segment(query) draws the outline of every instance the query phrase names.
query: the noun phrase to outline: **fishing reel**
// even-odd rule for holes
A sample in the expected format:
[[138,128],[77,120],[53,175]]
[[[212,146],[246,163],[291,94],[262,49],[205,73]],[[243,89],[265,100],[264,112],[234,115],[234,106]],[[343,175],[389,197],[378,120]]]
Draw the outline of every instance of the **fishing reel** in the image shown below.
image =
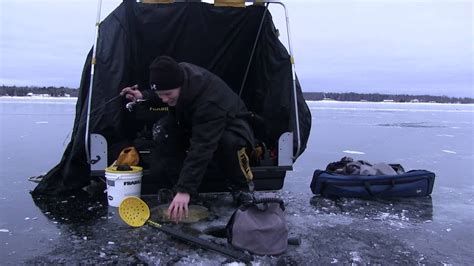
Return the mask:
[[136,104],[138,104],[142,102],[144,102],[147,100],[145,99],[137,99],[134,101],[130,102],[125,105],[126,109],[130,112],[132,112]]

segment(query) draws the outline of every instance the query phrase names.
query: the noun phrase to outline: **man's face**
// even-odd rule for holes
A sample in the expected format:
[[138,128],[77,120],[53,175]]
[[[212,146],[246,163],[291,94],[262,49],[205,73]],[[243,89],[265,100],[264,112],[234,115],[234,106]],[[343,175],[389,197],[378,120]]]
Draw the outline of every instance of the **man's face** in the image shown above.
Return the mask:
[[161,100],[169,106],[175,106],[177,103],[180,93],[180,91],[181,87],[177,87],[179,88],[168,90],[166,90],[156,91],[156,93]]

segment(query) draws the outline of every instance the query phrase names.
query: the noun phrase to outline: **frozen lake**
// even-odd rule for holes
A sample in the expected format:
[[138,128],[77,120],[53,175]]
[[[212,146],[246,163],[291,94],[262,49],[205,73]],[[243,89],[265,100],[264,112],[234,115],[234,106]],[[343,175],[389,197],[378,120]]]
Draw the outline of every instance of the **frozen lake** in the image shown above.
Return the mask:
[[[301,238],[301,246],[290,246],[286,253],[278,257],[257,257],[254,264],[265,265],[292,263],[300,265],[331,264],[471,264],[474,259],[472,248],[474,241],[474,105],[411,103],[308,102],[313,116],[311,134],[307,149],[294,166],[294,171],[287,174],[284,189],[278,193],[287,203],[287,218],[290,234]],[[225,257],[175,241],[150,227],[134,229],[124,225],[116,216],[116,209],[107,207],[104,201],[84,201],[75,197],[51,200],[42,198],[33,200],[29,193],[36,185],[26,178],[44,173],[58,163],[68,142],[74,118],[76,100],[71,98],[5,98],[0,98],[0,255],[3,264],[34,263],[108,263],[189,264],[218,265],[232,261]],[[324,169],[328,163],[338,160],[345,156],[375,162],[400,163],[406,170],[425,169],[437,173],[432,198],[385,201],[370,201],[351,199],[328,200],[312,196],[309,186],[314,169]],[[227,196],[206,195],[209,202],[222,198],[217,206],[210,209],[217,214],[215,220],[183,228],[223,245],[225,240],[200,234],[207,225],[220,225],[226,222],[231,211],[227,206],[231,199]]]

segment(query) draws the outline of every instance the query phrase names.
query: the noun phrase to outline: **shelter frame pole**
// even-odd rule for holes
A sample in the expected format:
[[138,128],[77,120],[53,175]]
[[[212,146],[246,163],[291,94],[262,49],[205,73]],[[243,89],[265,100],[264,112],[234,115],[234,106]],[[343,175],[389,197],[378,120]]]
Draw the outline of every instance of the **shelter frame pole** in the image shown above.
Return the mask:
[[290,28],[288,11],[284,3],[280,1],[272,0],[245,0],[246,3],[252,3],[256,4],[267,3],[273,3],[278,4],[282,6],[285,12],[286,26],[287,30],[288,42],[288,46],[290,57],[290,61],[292,68],[293,97],[295,110],[296,135],[297,139],[297,149],[294,155],[293,160],[295,160],[300,155],[301,151],[301,139],[300,130],[299,113],[299,109],[297,103],[296,75],[295,66],[295,62],[293,54]]
[[[294,155],[294,160],[300,155],[301,151],[301,137],[300,132],[299,113],[299,109],[297,103],[296,75],[295,66],[295,62],[293,54],[291,38],[291,33],[290,28],[288,11],[284,3],[280,1],[270,0],[245,0],[245,2],[250,3],[273,3],[280,4],[283,8],[285,12],[286,25],[288,38],[288,46],[290,57],[290,61],[292,68],[293,97],[294,102],[295,114],[296,131],[297,143],[297,149]],[[86,128],[85,137],[85,148],[87,161],[90,165],[89,140],[89,134],[90,112],[92,92],[93,85],[94,71],[95,66],[96,62],[96,49],[98,40],[100,19],[101,8],[102,4],[102,0],[99,0],[96,24],[96,33],[95,44],[93,48],[93,52],[91,70],[91,77],[90,81],[88,102],[87,113]],[[177,0],[174,2],[185,2],[183,1]]]
[[297,149],[294,155],[293,160],[295,160],[300,155],[301,151],[301,140],[300,129],[299,114],[299,110],[297,102],[296,76],[295,66],[295,62],[293,54],[291,36],[289,18],[288,11],[284,3],[280,1],[268,0],[246,0],[246,2],[255,3],[274,3],[278,4],[282,6],[285,12],[286,26],[287,30],[288,42],[288,46],[290,57],[290,61],[292,68],[293,97],[295,110],[296,135],[297,139]]
[[92,98],[92,94],[94,79],[94,73],[96,61],[96,54],[99,34],[99,30],[100,18],[101,14],[102,0],[99,0],[98,3],[97,15],[95,27],[96,31],[95,32],[95,39],[94,43],[93,50],[91,65],[91,69],[89,87],[87,110],[86,126],[85,133],[85,150],[87,163],[91,165],[90,154],[89,141],[90,131],[89,133],[90,125],[91,103]]
[[297,102],[296,76],[295,66],[295,62],[293,54],[291,38],[289,19],[288,11],[285,5],[281,2],[278,4],[280,4],[284,7],[286,20],[287,32],[288,40],[288,44],[290,56],[290,60],[292,68],[293,90],[294,105],[295,111],[296,134],[297,136],[297,148],[296,152],[294,156],[294,161],[300,155],[301,149],[301,138],[300,131],[299,114],[299,110]]
[[267,13],[268,11],[268,3],[265,7],[265,10],[260,23],[257,33],[251,52],[248,64],[247,65],[244,76],[238,96],[241,97],[243,92],[244,86],[247,79],[249,70],[252,62],[255,51],[258,41],[259,38],[261,34],[261,30]]

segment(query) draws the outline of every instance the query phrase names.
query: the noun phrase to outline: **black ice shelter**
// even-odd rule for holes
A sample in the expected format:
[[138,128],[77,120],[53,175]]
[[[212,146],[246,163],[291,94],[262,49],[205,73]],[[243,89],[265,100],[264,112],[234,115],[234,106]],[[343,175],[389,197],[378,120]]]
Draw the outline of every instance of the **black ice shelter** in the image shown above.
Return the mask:
[[[75,118],[71,139],[59,163],[45,175],[32,194],[59,195],[69,193],[87,186],[92,178],[103,176],[105,171],[95,169],[93,165],[100,159],[103,165],[110,165],[123,147],[136,143],[137,138],[146,138],[146,131],[153,119],[163,114],[162,106],[142,106],[131,113],[125,108],[126,100],[117,96],[123,87],[138,84],[145,89],[148,85],[148,66],[156,56],[163,55],[173,56],[178,62],[189,62],[203,67],[220,76],[245,102],[249,110],[261,118],[256,120],[255,131],[257,137],[265,148],[262,160],[252,167],[257,190],[277,190],[282,188],[286,171],[291,170],[295,160],[305,150],[311,126],[311,114],[304,100],[299,83],[294,72],[294,59],[278,39],[279,33],[274,25],[268,8],[268,4],[282,4],[275,1],[253,1],[245,5],[244,1],[217,1],[213,4],[196,1],[145,1],[125,0],[100,23],[94,60],[92,50],[87,56],[80,85]],[[217,173],[209,170],[199,191],[224,191],[224,186],[213,181],[220,180]],[[106,142],[106,158],[90,155],[92,136],[102,136]],[[145,167],[142,188],[143,193],[157,192],[155,178]],[[231,2],[241,7],[227,6],[224,2]],[[91,76],[91,66],[95,70]]]

